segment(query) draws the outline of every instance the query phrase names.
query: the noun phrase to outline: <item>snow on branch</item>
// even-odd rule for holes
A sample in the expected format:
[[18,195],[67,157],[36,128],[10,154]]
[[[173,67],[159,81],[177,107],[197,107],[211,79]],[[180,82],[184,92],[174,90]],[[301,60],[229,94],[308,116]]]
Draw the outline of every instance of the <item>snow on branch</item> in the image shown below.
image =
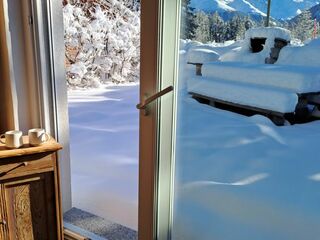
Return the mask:
[[69,88],[76,88],[99,87],[100,84],[114,83],[118,84],[139,81],[140,47],[140,23],[139,2],[136,0],[123,2],[114,0],[64,0],[64,5],[65,47],[67,71],[67,83]]

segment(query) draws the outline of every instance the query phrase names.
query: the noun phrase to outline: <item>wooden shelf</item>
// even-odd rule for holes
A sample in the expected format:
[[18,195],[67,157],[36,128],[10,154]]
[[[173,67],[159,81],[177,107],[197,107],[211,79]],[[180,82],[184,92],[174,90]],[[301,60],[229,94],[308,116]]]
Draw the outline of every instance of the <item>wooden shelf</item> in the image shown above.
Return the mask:
[[56,151],[62,149],[62,146],[58,143],[52,137],[48,142],[41,144],[43,145],[33,147],[29,145],[29,143],[28,136],[23,136],[23,146],[17,149],[10,149],[6,148],[4,144],[0,143],[0,159],[26,155],[34,154],[39,153]]

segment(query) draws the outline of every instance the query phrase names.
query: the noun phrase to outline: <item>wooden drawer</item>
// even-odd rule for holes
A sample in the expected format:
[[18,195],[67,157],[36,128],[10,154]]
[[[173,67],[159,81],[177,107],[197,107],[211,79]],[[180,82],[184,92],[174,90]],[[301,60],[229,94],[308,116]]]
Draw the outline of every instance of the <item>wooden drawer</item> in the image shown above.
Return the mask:
[[31,159],[29,156],[19,156],[21,157],[3,159],[0,163],[0,180],[4,180],[10,178],[24,176],[32,174],[40,173],[54,170],[54,163],[55,165],[54,158],[55,156],[52,154],[38,154],[35,156],[34,154]]

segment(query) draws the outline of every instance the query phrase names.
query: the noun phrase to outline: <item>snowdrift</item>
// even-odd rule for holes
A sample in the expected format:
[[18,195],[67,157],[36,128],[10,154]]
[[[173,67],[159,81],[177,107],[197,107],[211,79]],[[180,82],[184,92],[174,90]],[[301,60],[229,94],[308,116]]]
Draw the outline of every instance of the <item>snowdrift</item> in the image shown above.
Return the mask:
[[[259,63],[264,64],[266,59],[270,56],[271,49],[274,47],[276,39],[282,39],[283,41],[290,42],[291,40],[290,33],[288,30],[276,27],[272,27],[264,28],[258,28],[250,29],[246,32],[244,41],[240,41],[240,46],[237,48],[235,48],[221,56],[220,60],[223,62],[231,61],[232,62],[240,62],[255,63]],[[252,53],[252,49],[251,42],[252,39],[265,39],[265,44],[264,42],[262,51],[256,53]]]
[[[262,88],[256,84],[247,84],[239,82],[226,81],[223,79],[218,79],[216,78],[213,82],[211,78],[203,77],[200,80],[199,77],[192,77],[188,82],[188,88],[189,92],[196,94],[203,97],[209,96],[213,100],[219,101],[224,101],[225,103],[234,104],[245,106],[253,106],[260,109],[267,109],[275,112],[282,113],[294,112],[298,101],[298,95],[292,92],[270,87],[266,87]],[[254,104],[252,104],[252,99],[254,99]]]
[[[281,28],[259,28],[247,30],[244,41],[240,41],[240,46],[232,49],[224,54],[217,60],[214,49],[208,50],[207,46],[202,51],[202,55],[199,54],[201,46],[197,46],[197,51],[191,52],[190,56],[202,64],[201,70],[197,69],[197,76],[190,77],[187,84],[188,92],[198,99],[205,99],[209,103],[214,105],[217,102],[242,108],[257,111],[267,116],[274,115],[283,118],[283,123],[289,114],[291,118],[296,116],[306,118],[310,116],[320,105],[320,60],[318,56],[320,48],[320,40],[318,39],[311,41],[303,46],[290,46],[291,39],[289,31]],[[258,39],[258,46],[253,46],[253,39]],[[209,62],[210,58],[210,51],[212,51],[212,57],[213,61]],[[258,48],[258,52],[253,52],[253,47]]]
[[213,79],[222,79],[226,81],[232,81],[236,83],[239,82],[252,85],[257,85],[262,88],[268,87],[272,87],[287,90],[291,90],[297,93],[301,93],[316,92],[320,91],[320,72],[317,68],[306,66],[305,67],[299,66],[294,67],[286,65],[251,64],[238,62],[216,62],[218,63],[211,62],[203,65],[202,70],[202,76]]
[[319,68],[320,66],[320,39],[316,39],[311,41],[304,46],[303,47],[299,46],[290,46],[283,48],[281,52],[280,53],[279,58],[276,64],[282,65],[297,66],[308,66],[315,67]]
[[220,55],[214,51],[213,51],[209,49],[192,49],[188,54],[188,63],[198,64],[199,63],[203,64],[204,63],[216,61],[219,59]]

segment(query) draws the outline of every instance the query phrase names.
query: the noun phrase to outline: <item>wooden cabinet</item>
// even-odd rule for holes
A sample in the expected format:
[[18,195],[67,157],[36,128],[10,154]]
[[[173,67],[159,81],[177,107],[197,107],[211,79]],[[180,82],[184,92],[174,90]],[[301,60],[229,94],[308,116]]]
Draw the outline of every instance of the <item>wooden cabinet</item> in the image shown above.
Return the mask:
[[0,145],[0,240],[63,240],[63,234],[61,207],[58,164],[56,157],[56,151],[62,147],[53,140],[38,147],[28,147],[27,138],[24,138],[24,144],[23,148],[14,150],[6,150],[3,145]]

